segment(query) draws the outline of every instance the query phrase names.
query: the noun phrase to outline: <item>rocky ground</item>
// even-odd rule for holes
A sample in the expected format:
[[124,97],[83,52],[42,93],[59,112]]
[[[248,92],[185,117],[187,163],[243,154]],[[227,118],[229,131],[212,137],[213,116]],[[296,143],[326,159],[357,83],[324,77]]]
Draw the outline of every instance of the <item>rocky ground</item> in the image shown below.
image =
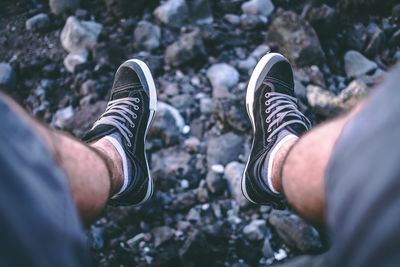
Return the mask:
[[[260,266],[269,265],[303,254],[318,254],[327,250],[326,235],[309,225],[282,203],[284,210],[251,205],[242,196],[239,185],[245,161],[250,149],[251,131],[244,104],[246,83],[257,61],[268,51],[279,51],[289,58],[295,70],[295,89],[301,109],[315,125],[350,108],[371,89],[400,57],[400,6],[393,1],[363,0],[318,1],[280,0],[170,0],[166,1],[150,0],[131,1],[127,0],[29,0],[15,1],[3,0],[0,5],[0,86],[34,115],[55,128],[63,129],[80,138],[104,109],[115,70],[126,58],[139,58],[148,63],[156,79],[159,100],[158,113],[151,131],[147,149],[156,186],[155,196],[141,207],[106,208],[102,216],[86,233],[95,266]],[[294,266],[311,266],[309,256],[296,257]],[[315,266],[323,266],[324,256],[312,260]]]

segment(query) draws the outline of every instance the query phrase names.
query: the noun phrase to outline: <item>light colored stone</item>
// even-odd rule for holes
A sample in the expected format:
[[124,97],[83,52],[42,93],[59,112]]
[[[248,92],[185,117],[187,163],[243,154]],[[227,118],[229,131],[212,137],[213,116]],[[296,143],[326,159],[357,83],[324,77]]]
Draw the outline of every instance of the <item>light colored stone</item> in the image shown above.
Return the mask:
[[50,22],[50,20],[48,15],[44,13],[41,13],[34,16],[27,20],[26,19],[25,25],[27,30],[34,30],[34,31],[43,29],[49,26]]
[[250,203],[243,195],[241,189],[241,181],[245,166],[244,164],[237,162],[231,162],[226,166],[225,170],[224,175],[228,182],[228,186],[233,197],[239,205],[241,207],[245,207],[249,205]]
[[63,128],[66,124],[66,122],[72,118],[74,116],[75,112],[72,106],[68,106],[64,108],[57,111],[54,115],[52,119],[51,125],[56,127],[59,128]]
[[83,50],[78,53],[71,53],[69,54],[65,57],[63,62],[65,67],[69,72],[73,73],[75,70],[76,66],[83,64],[87,62],[88,52],[87,50]]
[[230,65],[226,63],[220,63],[212,65],[209,69],[208,69],[206,74],[213,88],[213,90],[223,90],[230,89],[236,86],[239,81],[239,74],[237,70],[233,67]]
[[3,62],[1,62],[0,65],[0,87],[3,87],[8,89],[12,89],[15,87],[16,83],[16,76],[14,71],[12,67],[9,63]]
[[161,31],[160,27],[156,25],[146,21],[140,21],[137,26],[134,32],[134,39],[136,44],[139,49],[143,49],[147,51],[151,51],[158,48],[160,45]]
[[274,10],[274,6],[271,0],[250,0],[250,1],[243,3],[241,7],[243,12],[246,14],[258,15],[269,16]]
[[93,21],[79,21],[75,16],[70,16],[67,20],[65,25],[61,33],[60,40],[61,38],[61,43],[65,50],[72,53],[79,53],[90,48],[96,44],[99,35],[102,29],[102,25]]
[[264,56],[271,51],[270,47],[264,44],[258,46],[251,52],[250,56],[254,57],[258,62],[263,56]]
[[246,237],[248,239],[252,241],[256,241],[264,239],[265,234],[267,229],[265,220],[256,219],[256,220],[251,221],[250,223],[243,228],[243,233]]
[[171,27],[175,27],[177,28],[181,27],[183,23],[187,20],[188,16],[188,8],[186,3],[185,0],[169,0],[163,4],[155,9],[153,14],[158,20],[167,25]]
[[339,114],[344,111],[348,110],[355,106],[367,93],[367,87],[363,81],[359,80],[355,80],[348,85],[339,95],[335,95],[329,91],[325,90],[320,87],[312,85],[307,86],[307,98],[308,102],[313,109],[319,114],[329,117],[333,117]]
[[223,15],[225,16],[223,17],[225,21],[229,22],[230,24],[235,26],[240,24],[241,22],[240,16],[233,14],[225,14],[227,15]]
[[349,50],[351,51],[346,52],[345,57],[344,55],[345,71],[348,78],[356,78],[365,74],[369,72],[373,71],[377,69],[377,64],[374,62],[370,60],[357,51],[353,50]]

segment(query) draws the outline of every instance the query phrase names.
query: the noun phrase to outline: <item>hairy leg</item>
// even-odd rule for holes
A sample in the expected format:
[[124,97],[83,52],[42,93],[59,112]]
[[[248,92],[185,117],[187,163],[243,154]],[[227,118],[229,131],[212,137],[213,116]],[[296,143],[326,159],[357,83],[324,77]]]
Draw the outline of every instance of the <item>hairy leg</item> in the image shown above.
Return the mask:
[[349,113],[332,121],[323,124],[313,129],[299,139],[286,143],[279,151],[274,162],[272,180],[275,188],[284,193],[288,201],[296,210],[303,217],[316,225],[324,225],[325,215],[325,192],[324,181],[325,171],[327,166],[335,144],[347,122],[351,120],[358,112],[363,105],[360,104]]
[[64,171],[68,179],[72,195],[75,202],[81,219],[86,226],[95,220],[104,207],[109,197],[113,195],[119,191],[123,184],[122,163],[121,158],[115,148],[109,141],[102,139],[99,140],[89,146],[63,132],[51,129],[36,120],[27,113],[16,103],[8,97],[2,95],[16,112],[26,119],[27,121],[43,140],[55,157],[57,163]]

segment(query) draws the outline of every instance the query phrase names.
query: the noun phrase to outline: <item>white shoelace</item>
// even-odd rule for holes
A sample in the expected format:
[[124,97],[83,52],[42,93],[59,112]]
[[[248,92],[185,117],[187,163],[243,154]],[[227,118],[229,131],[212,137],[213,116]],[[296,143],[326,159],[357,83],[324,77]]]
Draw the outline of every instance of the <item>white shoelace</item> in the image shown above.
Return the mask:
[[109,102],[105,111],[100,119],[94,123],[93,128],[94,128],[98,125],[104,124],[111,125],[117,128],[117,129],[126,140],[129,147],[131,146],[130,138],[134,137],[131,131],[125,124],[126,120],[129,124],[130,128],[134,128],[135,126],[134,122],[129,118],[129,114],[133,119],[137,119],[137,115],[128,107],[132,106],[134,110],[138,110],[139,106],[134,104],[140,103],[140,98],[127,97],[110,101]]
[[[267,141],[271,142],[273,136],[277,134],[281,129],[291,124],[302,124],[307,130],[311,128],[311,122],[298,110],[297,103],[297,99],[288,95],[276,92],[271,92],[265,94],[266,99],[265,104],[268,108],[264,111],[269,115],[266,119],[266,123],[270,124],[267,130],[269,134]],[[288,116],[295,117],[282,123],[283,119]],[[278,126],[272,132],[272,127],[276,125]],[[272,119],[276,114],[276,117],[273,121]]]

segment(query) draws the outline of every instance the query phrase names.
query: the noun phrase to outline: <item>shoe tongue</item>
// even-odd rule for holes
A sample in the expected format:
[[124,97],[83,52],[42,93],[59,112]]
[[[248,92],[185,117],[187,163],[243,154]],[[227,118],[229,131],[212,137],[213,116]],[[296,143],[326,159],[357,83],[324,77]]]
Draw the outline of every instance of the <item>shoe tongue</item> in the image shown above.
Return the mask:
[[112,94],[111,99],[113,100],[129,97],[129,96],[131,92],[129,89],[127,90],[123,90],[115,92]]
[[84,140],[86,142],[91,142],[91,141],[99,139],[106,135],[108,135],[118,130],[114,127],[110,125],[104,124],[100,124],[93,129],[86,133],[84,137],[81,139]]
[[293,92],[294,90],[289,88],[286,86],[281,85],[280,83],[275,82],[273,83],[274,87],[275,88],[271,88],[273,92],[276,92],[289,95],[289,96],[293,96]]
[[299,136],[300,135],[306,131],[305,127],[301,124],[300,123],[297,123],[289,125],[285,128],[289,131]]

